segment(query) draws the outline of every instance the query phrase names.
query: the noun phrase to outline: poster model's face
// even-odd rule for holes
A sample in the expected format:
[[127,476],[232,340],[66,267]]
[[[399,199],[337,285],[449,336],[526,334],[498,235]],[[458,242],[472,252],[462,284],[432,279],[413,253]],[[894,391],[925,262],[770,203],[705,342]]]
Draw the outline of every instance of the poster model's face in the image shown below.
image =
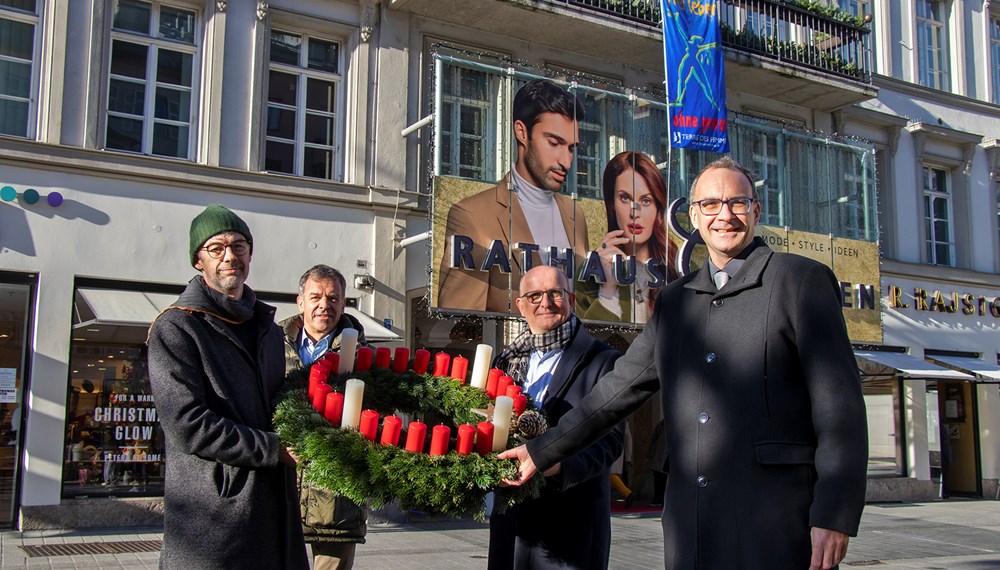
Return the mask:
[[651,237],[657,213],[656,204],[645,180],[632,169],[627,169],[617,177],[615,184],[615,211],[618,227],[625,232],[622,237],[629,239],[635,248],[634,254],[641,260],[648,259],[649,255],[643,257],[639,252],[645,250],[644,246]]
[[525,124],[520,121],[515,121],[514,130],[519,146],[519,152],[524,151],[524,157],[519,156],[517,164],[518,173],[532,184],[546,190],[558,192],[564,183],[573,163],[573,154],[578,143],[578,123],[570,118],[557,113],[546,112],[539,115],[539,119],[529,132]]

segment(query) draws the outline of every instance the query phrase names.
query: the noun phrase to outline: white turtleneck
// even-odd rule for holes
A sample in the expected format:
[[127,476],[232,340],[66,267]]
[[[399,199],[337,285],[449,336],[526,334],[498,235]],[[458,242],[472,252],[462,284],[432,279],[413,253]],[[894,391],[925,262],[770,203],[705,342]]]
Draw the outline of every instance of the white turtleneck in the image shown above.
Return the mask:
[[573,247],[568,238],[554,192],[537,187],[531,184],[517,173],[516,168],[511,168],[509,181],[519,200],[533,239],[533,243],[541,246],[543,253],[548,246],[567,248]]

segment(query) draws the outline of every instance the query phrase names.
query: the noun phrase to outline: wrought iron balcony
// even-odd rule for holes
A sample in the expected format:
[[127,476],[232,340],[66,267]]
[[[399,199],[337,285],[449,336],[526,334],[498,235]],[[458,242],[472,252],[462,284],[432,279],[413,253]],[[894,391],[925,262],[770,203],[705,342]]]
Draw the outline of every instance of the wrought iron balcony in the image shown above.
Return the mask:
[[[870,30],[853,17],[831,10],[828,15],[781,0],[721,0],[720,5],[720,21],[723,45],[727,48],[788,64],[801,66],[870,84]],[[561,4],[612,16],[646,27],[660,29],[661,23],[659,0],[547,0],[553,4]]]

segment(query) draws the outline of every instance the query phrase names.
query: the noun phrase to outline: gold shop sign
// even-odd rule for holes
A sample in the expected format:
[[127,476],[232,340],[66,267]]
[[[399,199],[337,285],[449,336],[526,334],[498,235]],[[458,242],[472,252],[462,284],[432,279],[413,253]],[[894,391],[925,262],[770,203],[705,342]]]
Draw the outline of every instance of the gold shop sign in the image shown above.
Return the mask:
[[904,299],[906,293],[902,287],[895,285],[889,285],[888,290],[889,307],[895,309],[911,309],[919,311],[946,313],[959,313],[965,315],[991,316],[995,318],[1000,318],[1000,297],[991,297],[969,293],[961,293],[956,291],[944,292],[937,290],[931,292],[923,288],[918,287],[913,289],[908,301]]

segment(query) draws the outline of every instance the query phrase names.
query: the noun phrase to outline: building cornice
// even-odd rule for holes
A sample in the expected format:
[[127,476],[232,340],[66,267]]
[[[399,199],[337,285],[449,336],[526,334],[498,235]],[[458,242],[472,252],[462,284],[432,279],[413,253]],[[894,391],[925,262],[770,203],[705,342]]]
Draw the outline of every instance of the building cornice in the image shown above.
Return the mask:
[[956,285],[1000,288],[1000,275],[941,266],[903,262],[894,260],[882,259],[880,265],[880,272],[883,283],[894,277],[917,280],[932,281],[938,283],[947,283]]
[[872,83],[879,88],[910,95],[915,98],[952,106],[961,105],[962,109],[967,111],[981,113],[991,116],[1000,115],[1000,105],[961,95],[935,89],[890,77],[882,75],[873,75]]
[[161,184],[236,194],[260,198],[283,199],[356,208],[396,208],[413,211],[426,211],[419,206],[420,193],[400,189],[355,185],[280,174],[255,172],[198,164],[186,161],[144,156],[49,144],[13,138],[0,137],[0,165],[130,181],[142,180],[146,183]]

